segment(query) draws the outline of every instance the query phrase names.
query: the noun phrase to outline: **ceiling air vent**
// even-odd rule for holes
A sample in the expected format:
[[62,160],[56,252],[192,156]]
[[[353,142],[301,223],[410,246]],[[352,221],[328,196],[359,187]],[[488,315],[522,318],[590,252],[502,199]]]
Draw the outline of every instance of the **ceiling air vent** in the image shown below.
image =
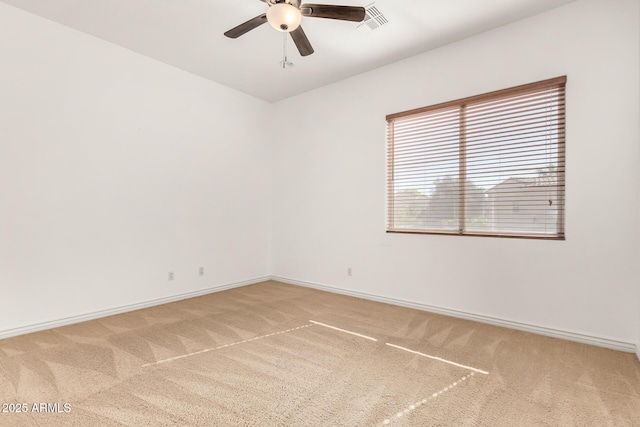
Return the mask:
[[365,7],[365,17],[363,21],[354,24],[358,30],[359,30],[363,33],[368,33],[388,23],[387,19],[377,8],[374,3],[372,3]]

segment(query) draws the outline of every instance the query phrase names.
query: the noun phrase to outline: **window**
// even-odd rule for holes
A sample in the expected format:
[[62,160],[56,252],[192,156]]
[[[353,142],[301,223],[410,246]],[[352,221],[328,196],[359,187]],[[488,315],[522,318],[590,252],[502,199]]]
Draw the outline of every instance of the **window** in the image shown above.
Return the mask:
[[565,92],[566,76],[387,116],[388,146],[387,158],[388,232],[423,233],[557,239],[564,239],[565,137]]

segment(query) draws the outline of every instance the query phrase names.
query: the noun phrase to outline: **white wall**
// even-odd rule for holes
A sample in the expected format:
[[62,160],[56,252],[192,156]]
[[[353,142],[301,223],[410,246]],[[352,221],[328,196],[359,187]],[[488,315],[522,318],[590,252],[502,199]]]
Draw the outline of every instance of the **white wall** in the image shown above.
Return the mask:
[[[0,334],[23,327],[266,276],[270,273],[270,175],[271,147],[264,133],[271,105],[78,32],[0,3],[0,250]],[[176,280],[168,282],[168,271],[175,271]],[[197,276],[200,265],[206,268],[203,278]]]
[[[286,133],[295,137],[277,139],[274,165],[273,266],[275,276],[496,318],[631,344],[636,343],[640,332],[638,321],[640,228],[639,176],[639,13],[637,0],[582,0],[548,12],[278,103],[275,108],[280,117],[295,117]],[[393,113],[563,75],[567,75],[567,152],[566,241],[557,241],[385,234],[385,115]],[[353,277],[346,277],[347,267],[353,267]]]

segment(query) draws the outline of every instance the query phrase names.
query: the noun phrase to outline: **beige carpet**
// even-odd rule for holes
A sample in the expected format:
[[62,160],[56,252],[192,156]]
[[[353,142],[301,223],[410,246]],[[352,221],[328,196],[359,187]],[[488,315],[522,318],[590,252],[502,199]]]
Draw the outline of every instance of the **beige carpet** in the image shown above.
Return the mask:
[[26,409],[26,413],[0,413],[0,426],[163,426],[521,426],[640,426],[640,364],[634,355],[274,282],[268,282],[183,301],[0,341],[0,410]]

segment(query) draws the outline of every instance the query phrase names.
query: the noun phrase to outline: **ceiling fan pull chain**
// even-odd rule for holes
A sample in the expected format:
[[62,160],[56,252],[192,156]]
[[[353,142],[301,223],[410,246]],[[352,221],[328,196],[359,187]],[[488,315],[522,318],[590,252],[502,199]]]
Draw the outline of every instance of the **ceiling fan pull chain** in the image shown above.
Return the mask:
[[287,58],[286,46],[287,38],[287,33],[285,32],[283,32],[283,64],[282,62],[283,69],[286,68]]
[[288,65],[289,67],[294,65],[293,64],[293,63],[288,61],[287,54],[287,37],[288,33],[287,32],[283,32],[283,59],[280,63],[283,69],[286,69]]

